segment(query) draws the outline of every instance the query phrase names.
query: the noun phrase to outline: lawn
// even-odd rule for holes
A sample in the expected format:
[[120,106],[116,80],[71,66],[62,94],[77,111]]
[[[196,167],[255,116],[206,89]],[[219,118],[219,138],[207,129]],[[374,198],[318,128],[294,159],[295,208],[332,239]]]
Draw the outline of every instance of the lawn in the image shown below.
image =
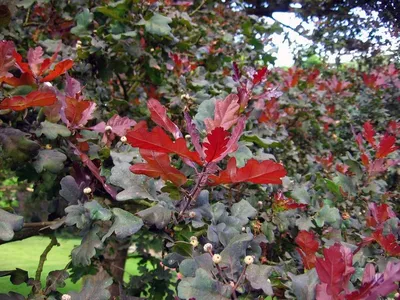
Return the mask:
[[[0,252],[1,256],[0,265],[0,270],[11,270],[18,268],[28,271],[30,277],[34,277],[38,264],[40,255],[49,243],[50,239],[46,237],[34,237],[24,240],[0,245]],[[58,238],[59,247],[53,247],[47,258],[43,269],[41,281],[43,287],[48,273],[53,270],[57,270],[65,268],[70,259],[70,254],[75,245],[79,245],[80,240],[76,239],[68,239]],[[30,293],[31,288],[24,283],[18,286],[12,285],[8,277],[0,277],[0,293],[12,291],[17,292],[26,296]],[[128,259],[124,279],[128,281],[129,275],[137,275],[137,260],[133,259]],[[80,280],[75,284],[67,279],[65,288],[59,289],[60,292],[66,293],[73,290],[80,290],[81,286]]]

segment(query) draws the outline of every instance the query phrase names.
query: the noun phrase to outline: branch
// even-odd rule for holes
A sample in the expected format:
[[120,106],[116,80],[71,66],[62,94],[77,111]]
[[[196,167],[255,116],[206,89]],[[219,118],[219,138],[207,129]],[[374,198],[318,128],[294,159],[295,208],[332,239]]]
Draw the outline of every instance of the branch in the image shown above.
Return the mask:
[[57,245],[57,246],[61,245],[58,243],[56,236],[55,238],[55,235],[51,235],[51,240],[49,244],[45,249],[41,255],[40,258],[39,263],[35,276],[35,280],[39,281],[40,283],[41,274],[43,270],[44,262],[46,261],[48,253],[50,252],[53,247]]
[[56,224],[60,221],[58,219],[57,221],[45,222],[28,223],[24,223],[23,228],[22,230],[15,232],[14,236],[12,240],[6,241],[0,240],[0,245],[12,242],[23,240],[41,234],[48,234],[54,231],[50,229],[49,230],[49,226]]

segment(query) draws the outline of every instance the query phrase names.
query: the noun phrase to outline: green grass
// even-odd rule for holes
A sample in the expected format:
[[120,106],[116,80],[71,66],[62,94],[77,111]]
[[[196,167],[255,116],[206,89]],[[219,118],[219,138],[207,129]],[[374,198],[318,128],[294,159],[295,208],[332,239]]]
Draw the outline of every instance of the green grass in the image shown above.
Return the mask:
[[[18,268],[28,271],[29,277],[35,277],[35,273],[38,265],[40,255],[49,243],[50,239],[46,237],[34,237],[24,240],[0,245],[0,270],[11,270]],[[64,269],[70,260],[69,256],[74,246],[81,244],[79,239],[68,239],[58,238],[59,247],[53,247],[45,262],[41,278],[42,286],[44,286],[47,275],[50,271]],[[13,291],[27,296],[32,288],[24,283],[20,285],[16,286],[11,283],[8,277],[0,277],[0,293]],[[137,275],[137,260],[133,259],[128,259],[126,266],[124,278],[127,282],[129,275]],[[75,284],[67,279],[65,288],[59,289],[60,292],[65,293],[82,289],[80,280]]]

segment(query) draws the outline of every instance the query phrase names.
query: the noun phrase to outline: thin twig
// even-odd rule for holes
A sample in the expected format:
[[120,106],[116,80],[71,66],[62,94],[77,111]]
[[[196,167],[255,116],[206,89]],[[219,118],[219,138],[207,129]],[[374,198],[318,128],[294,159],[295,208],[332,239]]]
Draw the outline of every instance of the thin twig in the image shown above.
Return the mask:
[[240,282],[246,271],[248,265],[245,265],[245,266],[242,272],[239,277],[239,278],[232,289],[233,291],[233,298],[236,299],[237,299],[236,293],[236,289],[238,288]]
[[55,235],[52,235],[51,237],[51,241],[48,246],[47,246],[43,252],[40,257],[39,263],[35,276],[35,280],[40,281],[41,275],[43,270],[44,262],[46,261],[48,253],[49,253],[54,246],[59,246],[59,244]]
[[191,13],[190,12],[190,16],[192,16],[200,10],[202,6],[206,3],[206,0],[203,0],[197,8]]

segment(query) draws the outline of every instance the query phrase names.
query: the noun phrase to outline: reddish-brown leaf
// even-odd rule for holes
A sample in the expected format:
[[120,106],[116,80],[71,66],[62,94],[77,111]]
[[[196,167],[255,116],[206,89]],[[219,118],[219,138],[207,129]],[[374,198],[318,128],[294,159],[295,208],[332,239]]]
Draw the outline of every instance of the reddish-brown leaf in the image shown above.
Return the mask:
[[399,148],[394,144],[396,143],[396,139],[395,136],[387,134],[386,133],[382,139],[381,139],[376,156],[378,158],[383,158],[390,154],[391,153],[397,150]]
[[170,165],[170,158],[168,154],[149,150],[145,150],[141,149],[140,153],[143,159],[147,160],[147,163],[139,163],[131,166],[130,169],[133,173],[138,174],[142,174],[151,177],[156,178],[160,177],[165,181],[169,180],[176,185],[179,186],[183,185],[187,180],[186,176],[178,170]]
[[[324,258],[316,257],[316,269],[321,283],[318,286],[324,285],[324,291],[328,295],[333,296],[333,299],[340,299],[339,295],[347,288],[350,278],[355,271],[355,270],[352,266],[352,253],[350,249],[345,247],[338,243],[335,243],[332,247],[324,249]],[[318,297],[318,288],[317,291],[317,299],[324,299]]]
[[13,75],[7,71],[13,67],[15,60],[13,56],[14,48],[14,43],[10,41],[6,41],[2,40],[4,41],[0,41],[0,78],[3,77],[10,77]]
[[368,206],[369,209],[368,214],[366,218],[367,226],[376,228],[383,224],[386,221],[391,218],[396,218],[396,215],[389,205],[385,204],[385,203],[377,205],[376,203],[369,203]]
[[372,238],[374,238],[377,243],[391,256],[400,256],[400,246],[395,235],[392,233],[385,235],[383,235],[383,228],[381,228],[372,233]]
[[277,192],[274,196],[274,201],[272,205],[273,210],[277,212],[281,211],[285,211],[287,210],[300,208],[301,209],[307,208],[307,204],[299,203],[298,203],[294,200],[290,198],[285,197],[285,195],[281,192]]
[[214,119],[208,118],[204,119],[204,125],[205,123],[207,134],[217,127],[222,127],[226,130],[228,130],[237,122],[239,118],[237,114],[240,107],[239,100],[238,96],[234,94],[229,94],[224,100],[216,102],[215,107],[214,115]]
[[11,86],[15,87],[25,85],[35,85],[35,81],[33,76],[31,74],[27,73],[22,73],[20,77],[19,78],[15,77],[1,77],[0,79],[0,83],[3,82]]
[[167,111],[166,109],[158,100],[154,99],[150,99],[147,104],[149,110],[151,114],[151,118],[157,125],[161,126],[164,130],[168,131],[173,134],[174,138],[177,139],[182,137],[182,134],[179,129],[177,125],[170,120],[167,115]]
[[261,82],[264,78],[267,73],[267,67],[264,67],[260,69],[256,71],[257,72],[253,75],[253,79],[252,81],[254,85],[255,85]]
[[374,138],[375,134],[375,131],[371,123],[368,121],[369,122],[365,122],[363,126],[364,131],[363,134],[364,138],[369,142],[371,146],[375,148],[376,147]]
[[192,161],[196,162],[197,164],[202,165],[199,155],[197,152],[190,151],[187,146],[184,138],[179,138],[175,141],[172,141],[170,137],[165,133],[161,127],[157,127],[153,128],[153,130],[149,132],[146,125],[140,122],[131,130],[127,132],[126,136],[128,141],[132,146],[147,150],[152,150],[157,152],[168,153],[173,153],[177,154],[183,158],[187,158]]
[[72,127],[76,126],[85,125],[91,117],[91,113],[96,106],[94,102],[90,101],[79,100],[71,97],[66,97],[65,103],[66,105],[64,112],[66,118],[68,122],[68,127]]
[[54,70],[50,71],[50,73],[39,81],[42,82],[48,82],[54,80],[54,79],[68,71],[68,70],[72,68],[73,64],[73,61],[69,59],[68,59],[58,63],[55,67]]
[[56,96],[53,92],[49,92],[34,91],[25,96],[16,96],[9,98],[5,98],[0,104],[0,109],[10,109],[16,111],[20,111],[30,107],[39,106],[43,107],[44,106],[50,106],[56,102]]
[[226,150],[228,142],[229,142],[229,132],[225,130],[221,127],[217,127],[211,131],[212,132],[207,135],[207,142],[203,143],[204,151],[206,156],[205,159],[208,162],[215,162],[219,161],[225,157],[221,156],[221,154]]
[[218,176],[212,175],[209,177],[213,185],[232,183],[245,182],[249,182],[257,184],[281,184],[283,179],[280,179],[286,175],[286,171],[282,165],[273,161],[267,160],[260,162],[254,159],[248,160],[245,166],[241,168],[237,168],[236,164],[236,160],[233,156],[228,162],[227,168],[221,172],[220,172]]
[[319,243],[314,233],[309,231],[301,230],[297,236],[295,240],[296,244],[300,247],[295,249],[300,253],[300,255],[305,269],[310,269],[314,268],[316,261],[316,255],[315,255],[319,248]]

